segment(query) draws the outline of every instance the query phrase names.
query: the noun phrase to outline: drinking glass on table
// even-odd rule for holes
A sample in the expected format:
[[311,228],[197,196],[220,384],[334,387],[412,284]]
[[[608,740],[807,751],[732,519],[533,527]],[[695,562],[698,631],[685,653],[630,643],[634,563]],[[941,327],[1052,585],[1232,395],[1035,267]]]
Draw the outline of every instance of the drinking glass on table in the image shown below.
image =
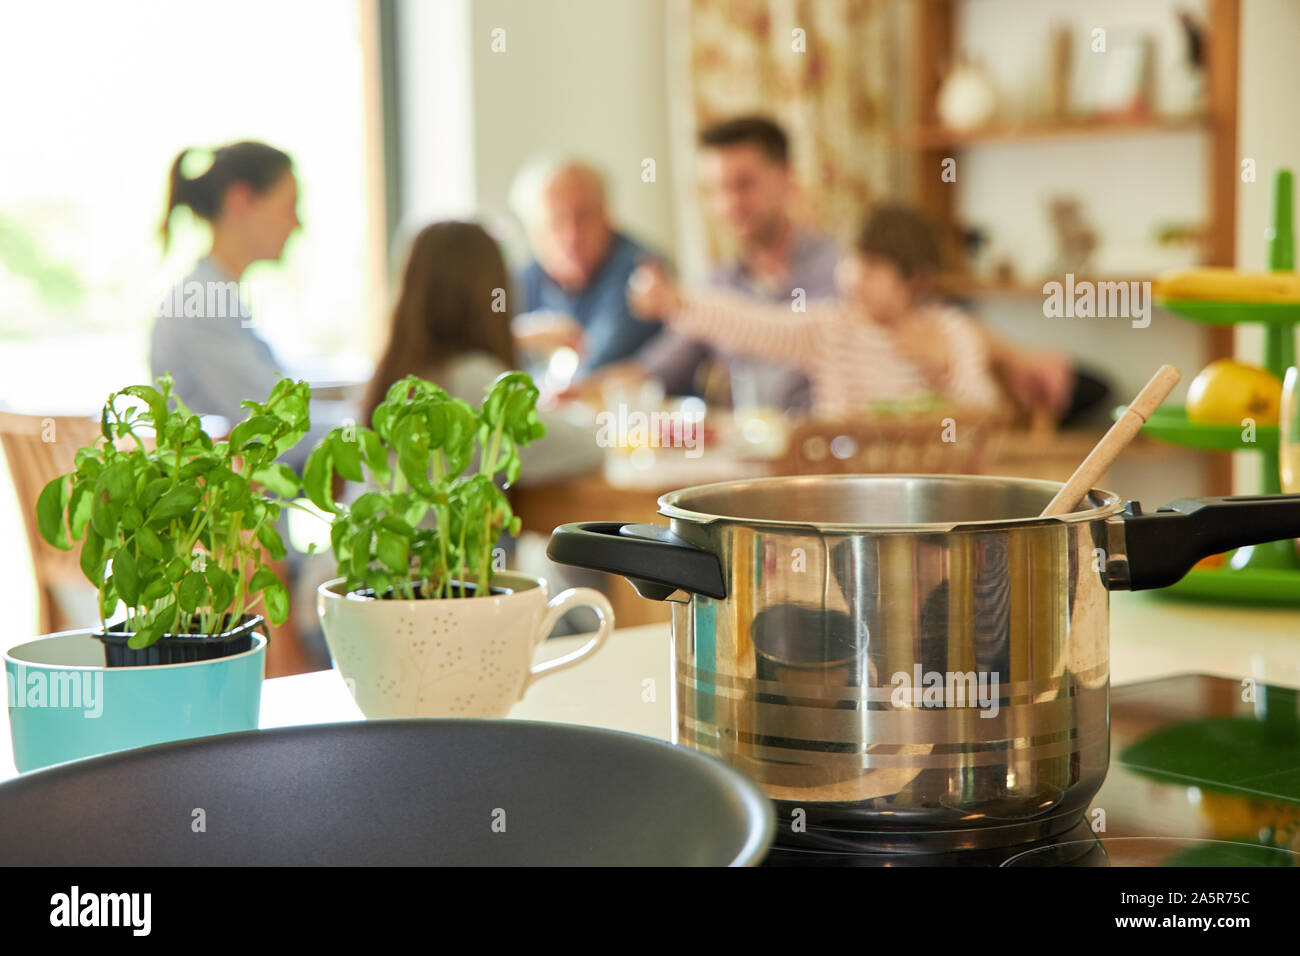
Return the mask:
[[744,361],[733,361],[730,372],[733,418],[747,446],[759,455],[777,456],[784,450],[786,423],[783,411],[772,403],[766,393],[770,390],[762,368]]
[[535,310],[517,315],[511,322],[511,330],[525,370],[532,376],[545,395],[554,395],[564,391],[572,384],[576,376],[584,348],[584,329],[573,317],[560,310]]

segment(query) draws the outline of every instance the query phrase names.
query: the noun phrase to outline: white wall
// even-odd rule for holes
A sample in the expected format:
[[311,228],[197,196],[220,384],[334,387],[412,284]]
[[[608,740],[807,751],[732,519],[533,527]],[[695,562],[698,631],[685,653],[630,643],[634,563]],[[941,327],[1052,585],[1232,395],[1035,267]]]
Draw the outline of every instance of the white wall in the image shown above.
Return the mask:
[[470,8],[468,0],[399,0],[396,13],[399,78],[399,121],[402,151],[403,232],[410,232],[433,220],[471,216],[475,210],[475,191]]
[[[1296,112],[1296,92],[1300,87],[1300,5],[1294,0],[1246,0],[1241,4],[1238,151],[1241,158],[1255,159],[1257,176],[1255,183],[1245,183],[1237,174],[1237,203],[1236,266],[1247,271],[1268,269],[1265,230],[1270,223],[1273,173],[1279,167],[1289,168],[1300,177],[1300,126]],[[1263,353],[1263,335],[1259,328],[1239,325],[1236,330],[1236,354],[1244,361],[1260,363]],[[1239,492],[1254,492],[1258,485],[1258,458],[1241,453],[1234,463],[1234,481]]]
[[[666,5],[658,0],[406,0],[399,8],[405,81],[403,115],[416,131],[406,141],[408,215],[415,220],[474,213],[486,219],[515,252],[521,244],[518,234],[509,232],[506,195],[515,173],[527,159],[540,153],[573,154],[589,159],[606,174],[615,219],[639,238],[670,254],[675,244],[667,137]],[[643,183],[641,171],[643,158],[656,159],[657,182]],[[504,52],[493,52],[494,30],[504,30]]]
[[1300,4],[1293,0],[1243,0],[1241,30],[1242,55],[1240,59],[1238,149],[1240,157],[1256,160],[1257,182],[1245,183],[1237,176],[1237,268],[1259,270],[1267,269],[1265,230],[1269,223],[1273,171],[1284,166],[1300,177],[1300,118],[1297,113],[1297,93],[1300,89]]

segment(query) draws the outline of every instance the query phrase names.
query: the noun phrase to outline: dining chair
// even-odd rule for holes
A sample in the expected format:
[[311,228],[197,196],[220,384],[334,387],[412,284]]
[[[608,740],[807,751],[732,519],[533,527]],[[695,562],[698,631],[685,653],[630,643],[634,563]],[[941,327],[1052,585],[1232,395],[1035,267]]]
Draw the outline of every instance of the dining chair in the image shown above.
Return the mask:
[[26,532],[37,585],[40,633],[50,633],[91,624],[97,621],[75,619],[70,608],[77,603],[94,608],[94,589],[85,578],[79,566],[80,542],[74,542],[70,552],[55,548],[39,536],[34,510],[39,494],[50,480],[74,470],[76,450],[94,441],[100,430],[99,422],[91,418],[40,416],[0,412],[0,447],[7,463]]

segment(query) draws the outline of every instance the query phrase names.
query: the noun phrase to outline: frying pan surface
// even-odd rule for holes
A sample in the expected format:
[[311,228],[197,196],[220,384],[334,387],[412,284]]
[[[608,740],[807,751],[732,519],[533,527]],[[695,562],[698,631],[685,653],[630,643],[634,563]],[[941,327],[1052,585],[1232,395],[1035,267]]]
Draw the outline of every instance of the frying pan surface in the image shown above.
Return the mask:
[[411,719],[314,725],[231,734],[170,743],[58,765],[0,784],[0,865],[742,865],[758,863],[770,843],[774,824],[771,804],[752,781],[710,757],[651,738],[588,727],[529,721],[456,719]]

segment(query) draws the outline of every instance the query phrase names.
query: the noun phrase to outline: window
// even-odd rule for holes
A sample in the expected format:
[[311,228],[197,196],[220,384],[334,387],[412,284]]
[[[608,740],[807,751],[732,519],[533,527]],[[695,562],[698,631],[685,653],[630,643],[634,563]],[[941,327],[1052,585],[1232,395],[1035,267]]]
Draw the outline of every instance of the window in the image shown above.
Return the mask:
[[148,333],[158,301],[206,248],[207,229],[182,210],[174,218],[173,247],[164,258],[157,235],[170,165],[179,149],[243,139],[262,139],[292,154],[299,179],[302,229],[289,243],[282,262],[256,265],[245,276],[257,329],[292,371],[322,375],[322,358],[329,357],[331,371],[365,370],[377,304],[383,302],[383,193],[372,96],[373,44],[366,43],[370,5],[356,0],[226,0],[210,3],[134,0],[126,4],[48,0],[39,4],[7,5],[0,17],[0,123],[0,404],[52,413],[93,412],[109,390],[148,378]]

